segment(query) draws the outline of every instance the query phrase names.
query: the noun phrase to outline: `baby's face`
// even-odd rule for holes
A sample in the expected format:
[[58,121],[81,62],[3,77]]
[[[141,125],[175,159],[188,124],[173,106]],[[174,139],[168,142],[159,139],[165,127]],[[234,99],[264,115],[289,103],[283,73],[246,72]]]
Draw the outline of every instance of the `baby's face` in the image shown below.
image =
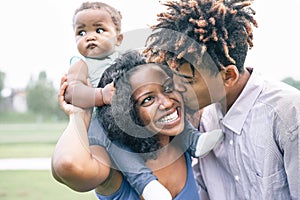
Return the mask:
[[74,28],[77,47],[80,54],[86,57],[95,58],[103,58],[109,55],[114,51],[116,46],[120,45],[122,40],[122,36],[116,29],[116,27],[112,20],[111,16],[106,10],[102,9],[87,9],[82,11],[78,12],[74,18]]
[[148,65],[143,65],[131,76],[130,81],[132,88],[133,93],[132,95],[136,103],[137,112],[142,122],[146,127],[149,130],[154,133],[158,133],[161,135],[174,136],[182,132],[184,125],[184,112],[183,101],[181,95],[176,91],[174,89],[173,81],[171,77],[167,75],[167,73],[158,66],[154,64],[146,64]]

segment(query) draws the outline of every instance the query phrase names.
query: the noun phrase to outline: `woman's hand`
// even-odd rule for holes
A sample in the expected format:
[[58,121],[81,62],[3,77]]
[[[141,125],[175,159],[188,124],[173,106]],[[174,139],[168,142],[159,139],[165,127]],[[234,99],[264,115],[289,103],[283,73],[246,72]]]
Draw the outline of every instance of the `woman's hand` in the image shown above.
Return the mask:
[[63,110],[66,114],[70,116],[70,115],[78,113],[82,113],[83,115],[82,117],[84,118],[85,122],[89,124],[91,116],[91,113],[92,109],[83,109],[73,105],[66,102],[65,99],[64,95],[66,90],[68,86],[67,80],[67,76],[65,75],[61,78],[60,89],[60,90],[58,94],[58,100],[61,110]]

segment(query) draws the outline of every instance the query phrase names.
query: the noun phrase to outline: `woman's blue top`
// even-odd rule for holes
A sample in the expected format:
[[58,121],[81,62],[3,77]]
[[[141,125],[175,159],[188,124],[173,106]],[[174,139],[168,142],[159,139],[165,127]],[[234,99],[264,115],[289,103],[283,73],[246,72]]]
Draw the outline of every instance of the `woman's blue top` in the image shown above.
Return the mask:
[[[197,188],[192,169],[191,162],[191,158],[189,154],[185,153],[187,168],[187,178],[186,183],[184,187],[180,193],[173,199],[176,200],[197,200],[201,199],[199,197]],[[97,193],[96,194],[99,200],[140,200],[139,196],[136,192],[130,185],[124,177],[121,186],[118,191],[115,192],[115,193],[108,196],[104,196]]]

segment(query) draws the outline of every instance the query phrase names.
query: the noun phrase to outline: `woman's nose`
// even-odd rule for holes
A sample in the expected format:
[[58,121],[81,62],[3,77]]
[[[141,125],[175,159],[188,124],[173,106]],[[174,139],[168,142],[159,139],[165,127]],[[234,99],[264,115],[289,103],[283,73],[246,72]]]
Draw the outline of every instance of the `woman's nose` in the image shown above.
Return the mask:
[[164,94],[163,93],[160,97],[159,105],[159,109],[164,110],[166,110],[172,107],[173,105],[173,100],[168,96]]

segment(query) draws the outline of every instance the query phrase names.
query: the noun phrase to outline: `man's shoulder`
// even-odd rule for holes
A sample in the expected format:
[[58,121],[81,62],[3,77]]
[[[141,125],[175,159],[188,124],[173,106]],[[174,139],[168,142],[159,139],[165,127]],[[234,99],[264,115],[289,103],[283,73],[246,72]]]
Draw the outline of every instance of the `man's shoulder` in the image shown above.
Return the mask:
[[300,105],[300,91],[296,88],[281,81],[275,81],[265,80],[265,82],[264,87],[260,96],[260,99],[266,102],[268,102],[275,105],[280,105],[281,102],[287,106],[287,105],[296,104]]

